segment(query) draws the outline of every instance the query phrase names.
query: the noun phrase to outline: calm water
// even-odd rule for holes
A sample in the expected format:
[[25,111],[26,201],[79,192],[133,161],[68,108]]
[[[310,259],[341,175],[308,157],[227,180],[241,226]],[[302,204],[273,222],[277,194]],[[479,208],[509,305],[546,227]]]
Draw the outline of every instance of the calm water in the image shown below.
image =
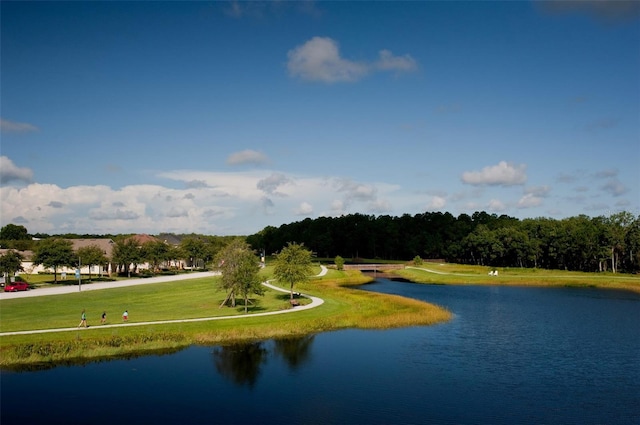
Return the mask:
[[281,424],[640,424],[640,294],[592,289],[436,286],[378,280],[364,289],[399,294],[444,305],[456,315],[452,321],[443,325],[383,331],[345,330],[285,341],[270,341],[235,347],[193,347],[173,354],[112,361],[33,372],[1,372],[1,423],[4,424]]

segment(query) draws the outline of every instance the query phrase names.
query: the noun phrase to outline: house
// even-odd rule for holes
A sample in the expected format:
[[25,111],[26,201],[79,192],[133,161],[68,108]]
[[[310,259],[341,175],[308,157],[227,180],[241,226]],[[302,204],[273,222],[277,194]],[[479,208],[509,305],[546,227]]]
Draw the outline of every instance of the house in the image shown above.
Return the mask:
[[[82,265],[80,272],[83,274],[106,274],[110,276],[112,272],[116,270],[116,265],[111,261],[115,243],[112,239],[101,239],[94,238],[90,239],[69,239],[72,243],[72,248],[75,253],[81,248],[84,248],[92,246],[96,246],[102,250],[109,261],[109,263],[102,265],[94,265],[90,267]],[[75,274],[75,269],[73,271]]]

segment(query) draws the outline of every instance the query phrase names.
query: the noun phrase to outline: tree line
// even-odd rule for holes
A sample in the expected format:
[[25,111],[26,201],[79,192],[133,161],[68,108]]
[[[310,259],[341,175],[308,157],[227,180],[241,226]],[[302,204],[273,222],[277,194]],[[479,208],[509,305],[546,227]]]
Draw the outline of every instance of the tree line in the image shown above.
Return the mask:
[[401,216],[352,214],[339,217],[323,217],[284,224],[277,228],[270,226],[246,238],[249,244],[268,253],[277,252],[290,241],[302,243],[320,257],[331,258],[339,256],[349,259],[364,258],[405,261],[417,257],[424,259],[440,259],[450,262],[498,267],[531,267],[580,271],[638,272],[640,268],[640,216],[634,217],[630,212],[621,212],[607,216],[590,217],[582,215],[561,219],[541,218],[519,219],[508,216],[476,212],[471,215],[463,214],[456,217],[447,212],[428,212],[414,215],[405,214]]
[[[235,240],[244,240],[254,252],[262,256],[277,254],[291,242],[302,244],[319,257],[330,258],[341,257],[354,260],[361,258],[405,261],[418,257],[422,259],[439,259],[450,262],[498,267],[531,267],[580,271],[605,271],[634,273],[640,271],[640,216],[634,217],[630,212],[621,212],[606,216],[589,217],[582,215],[562,219],[540,218],[517,219],[513,217],[479,212],[454,216],[447,212],[428,212],[414,215],[405,214],[401,216],[353,214],[336,217],[322,217],[284,224],[279,227],[268,226],[256,234],[246,236],[229,236],[181,235],[179,244],[172,245],[159,241],[140,245],[129,235],[112,236],[115,244],[110,262],[116,264],[119,272],[128,273],[142,263],[149,263],[152,268],[185,259],[190,267],[204,268],[226,247]],[[38,235],[42,240],[34,242],[24,226],[9,224],[0,229],[0,243],[3,248],[33,249],[37,261],[43,260],[41,254],[49,239],[65,240],[60,236]],[[63,261],[53,255],[46,265],[54,261],[61,266],[77,266],[79,259],[83,265],[98,264],[104,260],[95,252],[85,252],[82,258],[73,252],[62,255]],[[19,261],[6,257],[7,263],[14,264]],[[68,239],[84,237],[76,235],[66,235]],[[101,236],[87,235],[93,239]]]

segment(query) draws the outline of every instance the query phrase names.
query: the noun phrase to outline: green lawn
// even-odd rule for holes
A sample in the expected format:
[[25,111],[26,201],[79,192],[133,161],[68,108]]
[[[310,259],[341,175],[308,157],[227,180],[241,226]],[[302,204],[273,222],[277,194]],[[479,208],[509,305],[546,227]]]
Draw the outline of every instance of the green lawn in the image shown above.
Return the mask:
[[[8,332],[22,330],[63,328],[76,326],[80,321],[81,310],[85,309],[89,326],[99,325],[102,312],[107,311],[107,324],[122,323],[121,316],[125,309],[129,312],[129,323],[244,314],[244,300],[237,300],[237,308],[219,307],[227,294],[217,288],[217,278],[203,278],[111,289],[89,291],[60,295],[21,298],[10,300],[3,300],[0,312],[1,332]],[[249,305],[249,313],[278,310],[288,307],[287,294],[268,289],[263,297],[252,296],[253,305]]]
[[[449,320],[451,314],[444,309],[427,303],[395,296],[372,293],[348,288],[352,285],[364,283],[370,280],[359,273],[330,270],[327,276],[311,278],[309,282],[296,285],[294,290],[320,297],[325,303],[316,308],[286,314],[251,317],[252,313],[290,309],[289,294],[268,289],[263,297],[254,297],[247,316],[241,299],[236,308],[218,307],[227,294],[216,289],[216,277],[50,296],[21,298],[0,301],[0,332],[10,331],[77,327],[82,309],[86,309],[89,329],[21,335],[0,336],[0,367],[11,367],[38,363],[81,362],[159,350],[176,349],[193,344],[218,344],[230,342],[303,335],[344,328],[385,328],[415,325],[427,325]],[[237,319],[128,326],[135,323],[229,315],[243,318]],[[121,313],[128,308],[131,324],[115,327],[102,327],[99,323],[102,311],[107,311],[109,324],[122,324]],[[268,266],[261,274],[265,280],[273,274]]]
[[398,272],[401,276],[413,281],[421,283],[444,284],[503,285],[540,286],[573,286],[582,287],[586,286],[603,288],[620,289],[640,292],[640,276],[635,275],[605,272],[601,273],[592,273],[524,268],[495,268],[498,272],[498,276],[489,276],[488,274],[493,268],[485,266],[464,265],[445,263],[425,263],[414,268],[407,268]]

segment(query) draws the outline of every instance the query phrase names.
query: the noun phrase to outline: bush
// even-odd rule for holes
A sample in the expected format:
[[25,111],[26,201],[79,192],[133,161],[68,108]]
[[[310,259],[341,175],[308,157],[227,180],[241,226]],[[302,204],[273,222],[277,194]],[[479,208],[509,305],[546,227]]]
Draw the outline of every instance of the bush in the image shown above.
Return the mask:
[[336,256],[334,262],[336,265],[337,270],[343,270],[344,265],[345,261],[341,256]]

